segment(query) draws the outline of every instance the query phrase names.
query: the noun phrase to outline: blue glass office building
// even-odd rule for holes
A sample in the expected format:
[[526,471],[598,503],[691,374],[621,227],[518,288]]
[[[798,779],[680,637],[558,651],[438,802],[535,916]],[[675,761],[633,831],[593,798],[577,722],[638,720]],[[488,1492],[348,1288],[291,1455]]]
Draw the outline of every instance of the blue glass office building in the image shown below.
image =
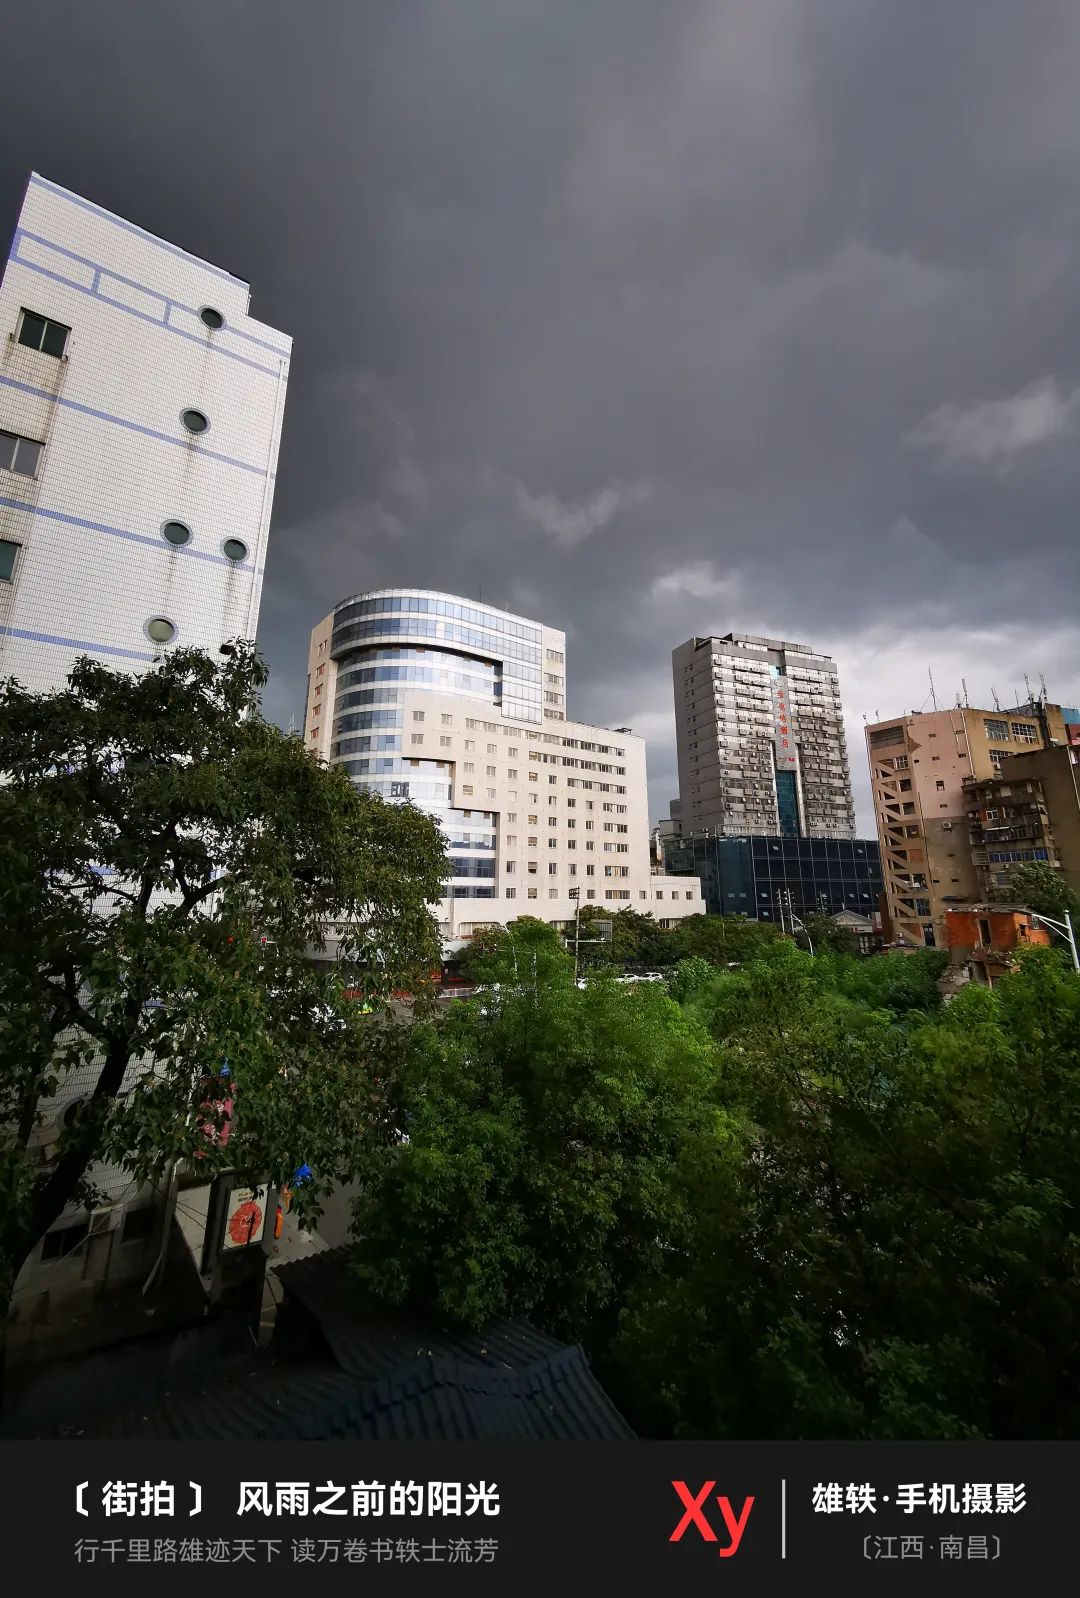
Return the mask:
[[825,839],[772,835],[732,837],[697,834],[661,840],[665,869],[669,874],[699,877],[709,914],[744,915],[752,919],[779,921],[781,897],[799,916],[818,911],[833,914],[846,910],[871,916],[878,909],[882,878],[878,841],[862,839]]

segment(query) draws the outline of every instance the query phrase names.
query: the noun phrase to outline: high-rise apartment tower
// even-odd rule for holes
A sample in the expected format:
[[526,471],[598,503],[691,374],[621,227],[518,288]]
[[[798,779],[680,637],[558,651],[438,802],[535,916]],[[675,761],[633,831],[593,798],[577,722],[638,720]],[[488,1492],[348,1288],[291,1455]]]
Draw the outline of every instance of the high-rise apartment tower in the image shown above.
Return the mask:
[[721,637],[694,637],[672,652],[679,787],[679,832],[688,835],[706,831],[725,836],[770,835],[831,839],[855,838],[855,817],[836,666],[832,659],[802,644],[731,632]]

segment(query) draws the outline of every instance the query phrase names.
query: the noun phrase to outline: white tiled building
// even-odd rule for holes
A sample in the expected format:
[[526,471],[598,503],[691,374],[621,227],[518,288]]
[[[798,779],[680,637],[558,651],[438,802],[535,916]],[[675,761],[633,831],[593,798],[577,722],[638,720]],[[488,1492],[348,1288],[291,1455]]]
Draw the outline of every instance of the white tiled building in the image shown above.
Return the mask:
[[529,914],[560,925],[573,922],[575,906],[569,891],[577,887],[581,906],[652,913],[662,924],[705,911],[698,883],[651,872],[644,740],[627,729],[610,730],[566,720],[565,634],[475,601],[418,589],[390,589],[358,594],[341,604],[312,631],[304,735],[308,748],[389,800],[412,800],[441,821],[454,873],[438,912],[444,940],[452,948],[479,927]]
[[[77,656],[88,654],[118,669],[141,670],[169,643],[195,645],[215,653],[226,640],[256,633],[292,340],[248,316],[249,290],[245,282],[34,174],[29,183],[0,288],[0,673],[38,692],[61,688]],[[106,1202],[93,1217],[73,1206],[42,1242],[19,1278],[15,1304],[26,1311],[144,1273],[159,1241],[147,1197],[121,1170],[97,1166],[92,1175]],[[94,1074],[83,1072],[51,1103],[31,1143],[45,1156],[61,1132],[64,1113]]]
[[256,633],[291,346],[289,337],[250,318],[247,283],[36,175],[31,175],[0,289],[0,676],[12,675],[34,691],[60,687],[79,653],[137,670],[170,640],[216,651],[224,640]]

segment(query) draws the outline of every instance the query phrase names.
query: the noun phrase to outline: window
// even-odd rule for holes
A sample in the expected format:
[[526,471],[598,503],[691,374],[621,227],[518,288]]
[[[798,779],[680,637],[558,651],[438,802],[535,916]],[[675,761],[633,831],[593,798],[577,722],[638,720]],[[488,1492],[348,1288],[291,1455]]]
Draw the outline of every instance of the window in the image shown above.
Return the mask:
[[41,443],[4,431],[0,430],[0,467],[31,478],[36,476],[43,447]]
[[487,752],[489,755],[493,754],[497,754],[498,750],[497,744],[493,743],[487,743]]
[[980,943],[985,946],[989,947],[992,941],[990,924],[987,919],[980,918],[978,922]]
[[441,720],[442,725],[447,726],[451,726],[453,722],[453,718],[451,713],[442,713]]
[[590,864],[586,866],[586,876],[595,876],[596,869],[594,864]]
[[87,1222],[71,1226],[67,1226],[47,1233],[42,1242],[40,1258],[43,1262],[62,1259],[72,1252],[88,1237],[89,1229]]
[[516,871],[516,862],[512,860],[505,862],[504,870],[508,874],[514,874]]
[[124,1216],[121,1241],[125,1244],[130,1242],[143,1241],[153,1234],[155,1219],[158,1213],[152,1205],[144,1205],[139,1208],[130,1210]]
[[185,409],[181,414],[180,419],[186,430],[195,435],[201,434],[208,430],[209,422],[205,414],[196,409]]
[[553,785],[557,783],[557,777],[554,773],[549,776],[549,785]]
[[170,642],[176,636],[176,627],[166,618],[158,617],[150,620],[146,625],[145,632],[152,642],[162,644]]
[[1008,741],[1009,735],[1008,721],[985,718],[984,723],[985,734],[988,740]]
[[538,889],[535,887],[529,887],[527,891],[527,895],[529,899],[536,899],[538,896]]
[[999,817],[999,810],[996,808],[987,808],[985,814],[987,820],[997,820]]
[[1037,742],[1037,731],[1034,725],[1027,723],[1012,722],[1011,728],[1014,739],[1023,743],[1033,744]]
[[945,786],[944,781],[940,779],[936,781],[935,786],[937,790],[944,790]]
[[556,875],[558,872],[558,862],[553,861],[549,863],[548,874],[552,876]]
[[508,780],[511,781],[516,781],[518,774],[516,769],[510,769],[507,774]]
[[529,782],[535,784],[538,780],[538,775],[534,772],[529,772]]
[[517,758],[518,754],[518,747],[508,747],[507,753],[509,758]]
[[463,795],[472,797],[473,789],[472,785],[463,785],[461,790]]
[[447,748],[451,747],[452,741],[451,737],[442,734],[439,741],[442,748]]
[[508,824],[516,824],[517,820],[517,813],[507,813],[506,820]]
[[414,710],[412,717],[414,723],[423,723],[425,719],[425,712],[422,710]]
[[60,323],[23,309],[18,335],[18,343],[61,359],[65,354],[70,328]]
[[466,774],[472,774],[475,770],[475,766],[474,762],[467,761],[463,763],[463,769]]
[[538,866],[536,861],[529,861],[527,864],[527,874],[534,875],[538,873]]
[[557,887],[550,887],[548,891],[550,900],[558,899],[559,891]]
[[475,751],[475,740],[470,739],[466,739],[464,745],[466,752]]
[[411,744],[415,746],[422,745],[424,741],[424,737],[423,733],[413,733],[411,736]]
[[558,822],[557,816],[551,815],[548,818],[548,823],[549,827],[553,827],[557,826]]
[[0,581],[11,581],[18,551],[21,546],[14,542],[6,540],[0,540]]
[[548,842],[548,847],[554,849],[558,847],[558,839],[555,837],[549,837]]
[[657,900],[663,900],[664,896],[664,892],[658,889],[655,896]]
[[596,889],[587,889],[587,898],[590,900],[594,900],[596,897]]
[[228,538],[222,542],[222,551],[226,558],[234,562],[241,562],[246,558],[248,551],[247,545],[241,540],[234,538]]
[[507,887],[505,890],[505,897],[508,899],[512,899],[516,897],[516,887]]
[[224,326],[224,317],[218,310],[205,305],[199,312],[200,319],[207,328],[212,331],[219,330]]

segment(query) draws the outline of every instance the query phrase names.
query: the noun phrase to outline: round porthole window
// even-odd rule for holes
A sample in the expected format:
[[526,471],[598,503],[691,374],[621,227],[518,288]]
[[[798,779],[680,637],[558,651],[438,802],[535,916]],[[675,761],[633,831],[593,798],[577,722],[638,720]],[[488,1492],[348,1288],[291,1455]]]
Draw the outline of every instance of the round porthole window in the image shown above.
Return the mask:
[[158,617],[150,620],[147,624],[145,629],[148,637],[155,643],[164,644],[170,642],[176,635],[176,628],[167,618]]
[[165,540],[175,547],[181,547],[185,545],[191,540],[192,534],[190,528],[181,522],[174,520],[170,520],[163,524],[161,531]]
[[209,330],[220,330],[224,324],[224,317],[219,311],[210,307],[203,307],[199,313],[201,321]]
[[184,427],[193,434],[201,434],[209,428],[209,421],[205,414],[195,409],[186,409],[181,414],[181,420]]
[[229,538],[224,541],[222,545],[223,552],[230,561],[239,562],[245,559],[248,552],[247,545],[239,539]]

